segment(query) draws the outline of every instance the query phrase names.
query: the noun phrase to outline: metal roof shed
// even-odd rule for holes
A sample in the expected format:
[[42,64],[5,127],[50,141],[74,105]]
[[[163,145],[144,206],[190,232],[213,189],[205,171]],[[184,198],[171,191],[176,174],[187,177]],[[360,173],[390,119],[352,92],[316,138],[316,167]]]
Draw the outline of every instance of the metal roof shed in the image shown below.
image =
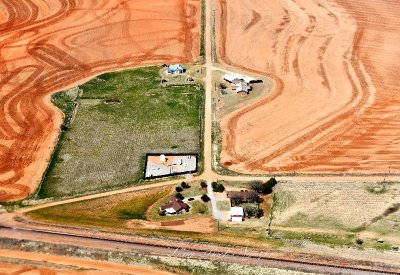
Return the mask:
[[184,69],[183,65],[179,64],[169,65],[167,72],[168,70],[168,73],[172,74],[177,73],[184,73],[185,71],[185,67]]
[[233,222],[242,222],[243,220],[244,215],[244,211],[242,207],[231,207],[230,213],[232,221]]

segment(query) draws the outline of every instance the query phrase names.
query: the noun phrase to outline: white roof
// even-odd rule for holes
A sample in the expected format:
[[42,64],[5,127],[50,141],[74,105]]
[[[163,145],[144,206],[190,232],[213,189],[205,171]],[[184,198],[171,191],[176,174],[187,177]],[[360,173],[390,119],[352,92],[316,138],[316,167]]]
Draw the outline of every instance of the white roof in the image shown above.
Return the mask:
[[230,213],[231,217],[233,215],[244,216],[244,211],[242,207],[231,207]]
[[171,208],[166,208],[165,210],[168,214],[172,214],[176,213],[175,209]]
[[223,77],[223,79],[228,80],[226,81],[232,82],[236,79],[246,81],[244,82],[250,83],[251,81],[255,81],[255,79],[251,77],[237,74],[225,74]]
[[230,74],[226,74],[223,76],[223,80],[224,79],[228,81],[231,82],[236,79],[236,77]]
[[163,154],[160,155],[160,160],[161,162],[165,162],[166,160],[166,156]]
[[250,89],[250,85],[247,83],[243,81],[240,82],[235,84],[236,88],[236,92],[240,92],[243,91],[248,92]]
[[232,217],[232,222],[242,222],[243,220],[243,218],[241,217]]
[[169,68],[175,69],[184,68],[183,65],[179,64],[171,64],[173,65],[169,65]]

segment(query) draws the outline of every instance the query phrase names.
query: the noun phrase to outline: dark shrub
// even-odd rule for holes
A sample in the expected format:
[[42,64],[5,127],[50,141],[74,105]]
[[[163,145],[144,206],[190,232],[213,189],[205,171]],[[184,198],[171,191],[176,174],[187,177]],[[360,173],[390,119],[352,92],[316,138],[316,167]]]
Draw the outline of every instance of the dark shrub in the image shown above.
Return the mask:
[[250,188],[258,193],[262,193],[263,187],[263,183],[260,181],[253,181],[249,183],[250,187]]
[[158,212],[159,216],[165,216],[166,215],[166,211],[161,209],[160,208]]
[[179,192],[175,194],[175,197],[181,200],[185,199],[184,198],[184,196],[180,193]]
[[207,183],[204,181],[203,180],[200,184],[201,188],[207,188]]
[[190,188],[190,185],[185,182],[183,182],[182,181],[181,186],[183,189],[187,189]]
[[265,194],[271,194],[273,192],[273,188],[277,183],[276,179],[274,178],[270,178],[267,182],[262,185],[262,193]]
[[176,192],[182,192],[183,190],[183,188],[178,186],[174,189],[176,189]]
[[218,87],[221,89],[226,89],[227,87],[227,85],[223,83],[219,83]]
[[254,205],[248,205],[244,206],[244,212],[246,216],[247,217],[251,217],[255,216],[257,211],[257,207]]
[[210,201],[210,197],[209,199],[208,195],[205,194],[201,196],[201,200],[205,202],[206,202]]
[[212,187],[214,192],[223,192],[225,189],[225,187],[221,184],[217,182],[212,182]]

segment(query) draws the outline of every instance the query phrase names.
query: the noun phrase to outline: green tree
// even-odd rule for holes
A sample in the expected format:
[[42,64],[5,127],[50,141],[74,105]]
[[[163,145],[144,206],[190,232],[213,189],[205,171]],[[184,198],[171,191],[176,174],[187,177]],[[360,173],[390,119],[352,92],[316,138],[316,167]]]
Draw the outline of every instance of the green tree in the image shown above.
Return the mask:
[[181,184],[181,186],[183,189],[187,189],[190,188],[190,185],[183,181]]
[[204,194],[201,196],[201,200],[205,202],[206,202],[210,201],[210,197],[209,199],[208,195]]
[[184,196],[179,192],[175,194],[175,197],[181,200],[185,199],[184,198]]
[[224,192],[225,188],[223,185],[217,182],[212,182],[212,187],[214,192]]
[[262,193],[263,188],[263,184],[262,181],[253,181],[249,183],[250,187],[250,188],[258,193]]
[[262,193],[265,194],[271,194],[273,191],[274,186],[278,183],[277,182],[275,178],[270,178],[267,182],[262,185]]

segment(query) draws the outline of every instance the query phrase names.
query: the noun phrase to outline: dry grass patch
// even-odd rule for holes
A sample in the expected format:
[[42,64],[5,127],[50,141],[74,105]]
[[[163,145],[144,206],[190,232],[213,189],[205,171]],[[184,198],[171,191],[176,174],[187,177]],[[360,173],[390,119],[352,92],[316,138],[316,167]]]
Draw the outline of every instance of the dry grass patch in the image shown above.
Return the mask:
[[29,217],[37,220],[67,225],[78,225],[103,228],[105,227],[114,228],[124,228],[127,219],[145,219],[145,214],[148,208],[161,198],[164,197],[171,192],[171,188],[158,188],[156,189],[146,190],[112,196],[56,206],[37,210],[27,213]]
[[369,191],[370,184],[352,182],[308,183],[280,182],[275,188],[275,196],[277,199],[273,222],[275,225],[313,227],[326,228],[353,229],[369,225],[375,218],[380,216],[395,203],[400,200],[400,184],[397,183],[385,184],[385,192],[373,192]]
[[[288,240],[310,241],[315,243],[339,246],[355,245],[355,238],[361,238],[364,242],[362,246],[379,249],[390,249],[392,245],[398,245],[400,241],[400,183],[368,183],[346,182],[318,183],[308,183],[280,182],[275,188],[273,217],[272,224],[272,236]],[[386,240],[384,244],[376,243],[379,238]]]

